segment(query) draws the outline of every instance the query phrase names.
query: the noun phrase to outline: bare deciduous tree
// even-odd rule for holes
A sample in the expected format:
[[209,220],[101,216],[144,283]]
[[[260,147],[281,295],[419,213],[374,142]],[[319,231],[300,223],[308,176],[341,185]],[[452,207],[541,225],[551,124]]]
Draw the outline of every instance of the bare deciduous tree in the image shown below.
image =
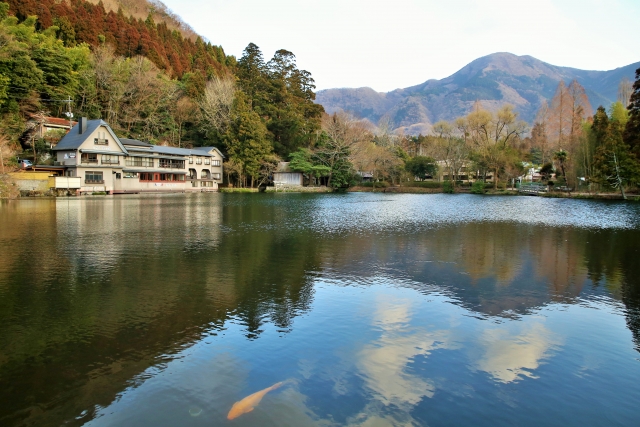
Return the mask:
[[199,100],[198,105],[200,109],[202,129],[207,132],[213,129],[223,134],[231,118],[231,112],[236,90],[236,86],[232,77],[220,77],[214,76],[206,85],[203,96]]
[[360,147],[362,143],[372,141],[373,135],[370,133],[365,124],[346,113],[343,112],[323,117],[322,126],[328,139],[324,143],[320,145],[316,151],[316,157],[322,164],[330,169],[327,186],[330,186],[339,165],[349,163],[351,157]]
[[633,85],[631,81],[625,76],[621,81],[619,85],[618,90],[617,100],[626,108],[629,104],[631,95],[633,92]]
[[497,187],[500,170],[506,166],[513,154],[515,141],[519,139],[528,127],[525,122],[517,120],[517,114],[511,105],[506,105],[493,114],[486,110],[480,109],[469,114],[464,121],[456,122],[463,136],[470,144],[476,155],[494,174],[494,187]]
[[182,147],[182,137],[183,127],[186,122],[191,122],[195,121],[196,107],[189,97],[184,96],[179,99],[175,105],[175,108],[173,112],[173,117],[177,127],[177,141],[178,147]]

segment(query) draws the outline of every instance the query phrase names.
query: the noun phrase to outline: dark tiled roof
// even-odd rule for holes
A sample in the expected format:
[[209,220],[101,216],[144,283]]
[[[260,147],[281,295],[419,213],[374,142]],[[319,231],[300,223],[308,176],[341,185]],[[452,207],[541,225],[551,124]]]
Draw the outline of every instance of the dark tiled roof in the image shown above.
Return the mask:
[[218,152],[223,158],[225,157],[221,152],[220,150],[213,146],[209,146],[207,147],[194,147],[193,150],[195,150],[209,152],[212,150],[214,150]]
[[149,143],[133,139],[121,138],[120,137],[120,141],[121,141],[123,145],[135,146],[148,147],[152,147],[153,145]]
[[208,152],[216,147],[199,147],[191,149],[163,146],[153,145],[151,144],[142,146],[141,145],[139,149],[132,144],[125,142],[125,144],[130,146],[129,150],[133,152],[157,153],[158,154],[167,154],[186,157],[193,155],[211,157],[212,155]]
[[124,153],[128,153],[107,123],[100,119],[95,120],[88,120],[85,132],[81,134],[79,132],[80,126],[79,124],[73,127],[60,141],[53,150],[55,151],[66,150],[72,150],[77,149],[86,141],[87,137],[99,127],[101,126],[105,126],[114,140],[122,150]]
[[61,140],[53,150],[69,150],[78,149],[90,134],[102,125],[106,126],[111,135],[121,148],[125,154],[129,154],[127,150],[124,146],[128,146],[130,151],[162,154],[178,156],[189,156],[194,155],[211,157],[210,151],[215,150],[223,157],[222,153],[215,147],[197,147],[189,149],[165,146],[160,146],[137,140],[117,137],[107,123],[100,119],[96,120],[87,120],[87,130],[80,135],[78,125],[74,126]]

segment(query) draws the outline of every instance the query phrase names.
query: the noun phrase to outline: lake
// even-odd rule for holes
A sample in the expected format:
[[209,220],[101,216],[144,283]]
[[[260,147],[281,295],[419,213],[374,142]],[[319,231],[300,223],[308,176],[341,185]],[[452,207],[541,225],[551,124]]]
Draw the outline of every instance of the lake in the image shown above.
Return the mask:
[[[640,204],[527,197],[361,193],[341,194],[211,194],[206,193],[19,200],[0,204],[0,425],[5,426],[513,426],[628,426],[640,423]],[[235,402],[239,402],[240,414],[229,415]]]

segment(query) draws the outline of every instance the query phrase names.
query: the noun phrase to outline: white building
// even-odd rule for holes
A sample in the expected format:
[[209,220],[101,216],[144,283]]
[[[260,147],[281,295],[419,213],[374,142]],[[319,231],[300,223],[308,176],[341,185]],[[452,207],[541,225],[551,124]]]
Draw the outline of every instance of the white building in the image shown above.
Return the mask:
[[69,179],[65,183],[65,188],[77,189],[79,193],[106,192],[110,194],[125,193],[159,192],[209,191],[216,190],[222,181],[222,163],[224,156],[216,147],[201,147],[187,149],[154,145],[137,140],[118,138],[108,124],[101,120],[89,120],[82,118],[55,147],[56,157],[55,165],[61,168],[65,177],[73,177],[73,187],[69,187]]

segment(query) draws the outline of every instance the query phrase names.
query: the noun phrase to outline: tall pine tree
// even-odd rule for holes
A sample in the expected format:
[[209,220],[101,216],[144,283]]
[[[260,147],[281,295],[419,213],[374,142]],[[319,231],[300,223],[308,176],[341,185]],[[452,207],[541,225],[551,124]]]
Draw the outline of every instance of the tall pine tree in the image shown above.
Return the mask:
[[623,198],[626,199],[625,188],[631,184],[637,184],[640,179],[640,164],[635,156],[630,152],[629,147],[623,140],[623,133],[624,125],[620,120],[608,117],[604,109],[601,105],[596,113],[592,127],[596,140],[596,152],[594,157],[595,181],[619,190]]
[[636,71],[636,78],[633,87],[633,91],[630,98],[629,104],[627,108],[629,112],[628,119],[623,136],[624,142],[629,146],[636,157],[640,160],[640,67]]

